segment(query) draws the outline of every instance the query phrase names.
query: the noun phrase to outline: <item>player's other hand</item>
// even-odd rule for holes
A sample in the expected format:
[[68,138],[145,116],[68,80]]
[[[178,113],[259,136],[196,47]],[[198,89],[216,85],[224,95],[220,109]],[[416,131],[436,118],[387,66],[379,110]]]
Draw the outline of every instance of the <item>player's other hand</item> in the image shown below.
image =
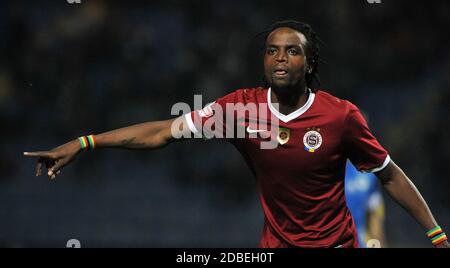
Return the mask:
[[47,169],[47,174],[51,180],[52,179],[56,178],[56,175],[60,174],[62,168],[71,162],[81,150],[81,146],[78,140],[74,140],[53,149],[49,151],[29,152],[24,152],[25,156],[33,157],[37,157],[36,170],[36,176],[40,176],[42,173],[43,164]]
[[434,247],[438,248],[450,248],[450,243],[447,241],[445,241],[441,243],[438,245]]

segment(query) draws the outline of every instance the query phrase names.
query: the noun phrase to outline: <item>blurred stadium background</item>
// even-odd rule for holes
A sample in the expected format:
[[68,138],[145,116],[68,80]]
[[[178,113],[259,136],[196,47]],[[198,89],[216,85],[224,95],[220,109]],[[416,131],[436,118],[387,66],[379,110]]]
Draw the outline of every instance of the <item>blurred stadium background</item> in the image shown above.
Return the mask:
[[[261,84],[262,62],[254,36],[276,20],[295,19],[309,22],[323,40],[322,55],[326,62],[320,69],[324,89],[355,103],[370,117],[370,127],[395,160],[418,186],[442,227],[450,231],[450,179],[450,144],[448,131],[450,103],[450,40],[448,36],[450,5],[449,1],[384,1],[380,4],[369,4],[365,1],[214,1],[131,1],[124,3],[109,1],[81,0],[81,4],[69,4],[65,1],[10,1],[0,3],[0,114],[1,130],[0,171],[0,247],[64,247],[68,238],[80,239],[82,247],[256,247],[258,242],[263,220],[254,180],[242,158],[232,146],[221,141],[196,141],[176,144],[155,152],[104,150],[85,154],[65,170],[56,181],[49,182],[46,177],[34,177],[34,161],[22,156],[22,151],[49,149],[83,134],[96,133],[145,121],[170,118],[170,107],[177,102],[193,103],[193,94],[203,94],[205,103],[236,89]],[[386,196],[386,236],[390,247],[430,247],[430,243],[419,226],[397,205]]]

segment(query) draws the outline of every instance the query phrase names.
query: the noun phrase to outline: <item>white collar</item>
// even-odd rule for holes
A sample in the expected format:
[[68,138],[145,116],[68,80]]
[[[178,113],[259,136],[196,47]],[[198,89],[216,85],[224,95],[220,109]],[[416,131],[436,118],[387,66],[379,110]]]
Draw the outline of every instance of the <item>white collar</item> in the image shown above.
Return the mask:
[[298,117],[304,113],[310,108],[314,101],[315,97],[315,95],[309,87],[308,89],[310,94],[309,95],[308,99],[304,105],[298,109],[287,115],[285,115],[281,113],[272,105],[271,98],[271,89],[270,87],[267,93],[267,97],[269,109],[272,113],[274,115],[280,120],[286,123]]

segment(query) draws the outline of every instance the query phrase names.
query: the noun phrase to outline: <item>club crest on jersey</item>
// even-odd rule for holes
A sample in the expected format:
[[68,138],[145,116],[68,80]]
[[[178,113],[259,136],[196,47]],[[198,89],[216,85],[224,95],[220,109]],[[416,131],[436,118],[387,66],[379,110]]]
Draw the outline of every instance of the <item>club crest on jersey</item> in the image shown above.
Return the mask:
[[285,144],[289,141],[290,135],[290,129],[286,128],[279,127],[277,139],[281,146]]
[[321,130],[319,129],[312,129],[314,130],[307,129],[310,131],[307,131],[303,138],[304,148],[307,152],[315,152],[322,144],[322,137],[319,132]]

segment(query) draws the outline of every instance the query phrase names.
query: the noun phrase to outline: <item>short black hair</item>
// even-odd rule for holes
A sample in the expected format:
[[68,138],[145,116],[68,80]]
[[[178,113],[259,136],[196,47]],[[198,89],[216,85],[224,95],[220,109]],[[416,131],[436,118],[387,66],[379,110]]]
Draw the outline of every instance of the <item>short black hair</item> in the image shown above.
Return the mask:
[[[285,20],[276,22],[270,26],[267,31],[260,33],[264,35],[264,48],[267,41],[268,36],[276,29],[285,27],[290,28],[297,31],[301,33],[306,37],[307,43],[305,48],[305,52],[307,59],[307,63],[311,69],[311,73],[306,73],[305,76],[307,86],[314,92],[321,86],[319,75],[319,62],[322,62],[320,55],[320,45],[322,42],[309,24],[301,22],[294,20]],[[268,83],[264,80],[267,87]]]

